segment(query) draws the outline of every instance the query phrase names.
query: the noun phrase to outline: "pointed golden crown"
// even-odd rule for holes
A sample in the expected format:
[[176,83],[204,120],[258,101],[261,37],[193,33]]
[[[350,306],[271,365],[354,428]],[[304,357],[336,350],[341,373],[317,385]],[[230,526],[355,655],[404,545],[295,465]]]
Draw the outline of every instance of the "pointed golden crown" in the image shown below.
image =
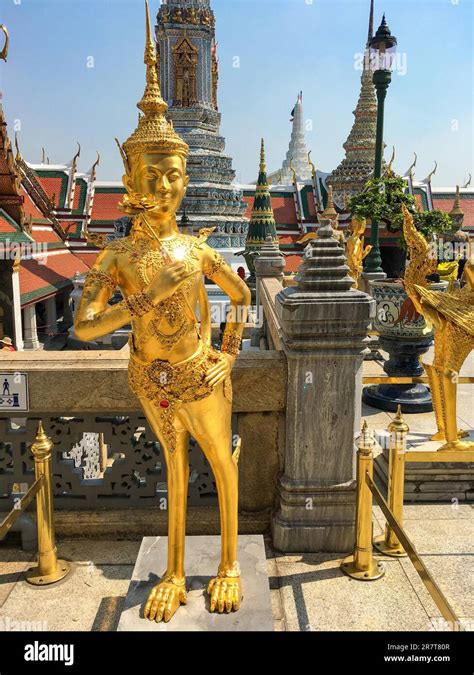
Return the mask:
[[137,105],[144,115],[140,115],[137,128],[123,146],[119,146],[127,171],[130,169],[130,159],[134,156],[145,153],[178,154],[184,158],[188,156],[189,147],[181,137],[175,132],[172,122],[167,120],[165,116],[168,106],[162,97],[158,81],[157,68],[157,57],[152,35],[148,4],[147,0],[145,0],[146,18],[146,40],[144,62],[147,66],[146,75],[146,87],[142,98]]

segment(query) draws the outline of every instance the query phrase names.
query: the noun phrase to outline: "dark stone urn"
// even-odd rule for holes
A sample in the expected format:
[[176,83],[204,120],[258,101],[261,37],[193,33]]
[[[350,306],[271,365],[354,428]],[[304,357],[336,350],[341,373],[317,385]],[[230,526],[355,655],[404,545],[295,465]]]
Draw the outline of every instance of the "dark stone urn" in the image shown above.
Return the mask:
[[[383,368],[388,377],[420,377],[425,373],[419,358],[429,350],[433,342],[433,332],[429,330],[423,317],[416,312],[401,283],[394,280],[371,281],[372,293],[377,305],[376,316],[373,325],[380,335],[379,346],[390,355]],[[400,404],[404,413],[432,412],[433,407],[430,389],[423,384],[381,384],[366,387],[363,392],[363,402],[375,408],[395,412]],[[429,284],[432,290],[446,290],[447,282]]]

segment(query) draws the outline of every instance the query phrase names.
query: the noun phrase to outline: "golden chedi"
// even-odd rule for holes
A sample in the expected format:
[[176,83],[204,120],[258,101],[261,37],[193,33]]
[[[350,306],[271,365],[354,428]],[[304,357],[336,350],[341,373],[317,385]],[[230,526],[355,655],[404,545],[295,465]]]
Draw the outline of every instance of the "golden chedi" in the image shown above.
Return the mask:
[[[101,251],[86,281],[75,323],[76,334],[83,340],[93,340],[131,324],[129,383],[140,402],[149,423],[161,444],[167,466],[168,486],[168,564],[161,581],[151,591],[144,611],[146,619],[169,621],[182,603],[187,603],[184,563],[186,513],[189,473],[188,448],[191,435],[198,441],[212,467],[219,495],[222,549],[217,575],[209,584],[210,611],[227,612],[239,609],[242,595],[237,552],[238,516],[238,447],[232,448],[231,418],[232,406],[231,371],[239,352],[250,301],[250,292],[244,282],[205,241],[212,230],[201,230],[199,237],[180,234],[175,217],[190,181],[186,173],[187,144],[181,139],[165,116],[167,105],[161,96],[156,69],[156,56],[147,6],[147,27],[145,61],[147,67],[146,90],[138,106],[142,113],[136,130],[120,148],[126,171],[123,182],[127,192],[122,203],[123,210],[132,216],[133,225],[129,236],[111,243]],[[221,351],[211,347],[210,307],[204,284],[204,275],[212,280],[230,297],[231,305]],[[113,306],[107,304],[118,287],[124,300]]]
[[433,364],[424,364],[429,378],[438,429],[433,439],[446,441],[440,450],[470,450],[474,448],[474,442],[460,440],[467,435],[457,429],[457,381],[461,367],[474,346],[474,265],[471,260],[466,263],[464,272],[466,284],[463,288],[450,292],[431,291],[428,287],[427,276],[437,270],[437,262],[430,253],[430,248],[424,237],[415,227],[412,215],[403,206],[404,224],[404,235],[410,259],[405,279],[405,288],[416,309],[435,330],[434,346],[435,352]]

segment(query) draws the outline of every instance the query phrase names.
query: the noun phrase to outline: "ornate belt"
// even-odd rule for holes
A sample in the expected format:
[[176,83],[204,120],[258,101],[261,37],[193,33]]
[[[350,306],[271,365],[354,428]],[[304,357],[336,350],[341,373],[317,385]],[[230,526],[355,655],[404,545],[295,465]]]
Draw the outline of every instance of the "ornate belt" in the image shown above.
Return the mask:
[[[168,361],[158,359],[147,365],[139,360],[131,353],[128,373],[130,387],[137,397],[152,402],[157,409],[160,417],[162,432],[169,447],[170,452],[174,452],[176,448],[176,431],[173,424],[176,405],[204,399],[212,393],[213,388],[204,381],[208,370],[222,358],[222,353],[212,347],[200,342],[200,346],[195,354],[187,359],[173,365]],[[226,386],[228,395],[229,382]]]

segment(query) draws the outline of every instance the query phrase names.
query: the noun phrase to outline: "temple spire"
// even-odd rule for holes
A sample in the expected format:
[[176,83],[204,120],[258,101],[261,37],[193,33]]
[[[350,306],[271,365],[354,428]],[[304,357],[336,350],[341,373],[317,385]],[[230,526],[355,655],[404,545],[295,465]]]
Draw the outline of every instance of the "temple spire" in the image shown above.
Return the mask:
[[451,217],[454,216],[464,216],[464,213],[461,208],[460,203],[460,188],[458,184],[456,187],[456,191],[454,204],[452,209],[449,214]]
[[[334,201],[342,208],[348,198],[361,191],[373,173],[375,161],[376,129],[377,125],[377,103],[373,81],[373,76],[368,55],[368,46],[366,46],[364,55],[359,99],[354,114],[355,120],[349,136],[343,146],[345,151],[345,157],[339,165],[327,179],[327,184],[333,186],[334,194]],[[372,4],[373,0],[371,0],[371,17],[369,21],[369,33],[373,31]]]
[[245,250],[243,254],[246,260],[250,273],[250,280],[254,280],[255,274],[254,259],[270,235],[271,242],[278,242],[276,226],[266,170],[265,151],[264,138],[261,142],[259,172],[254,201],[246,242]]
[[464,221],[465,215],[461,207],[460,194],[460,188],[458,184],[456,187],[456,192],[454,204],[449,214],[452,222],[452,227],[450,231],[444,235],[445,240],[449,242],[469,242],[469,233],[463,230]]
[[68,191],[68,195],[67,202],[68,208],[72,210],[74,206],[74,201],[76,185],[77,167],[77,163],[81,153],[81,147],[79,142],[77,142],[78,150],[74,156],[71,162],[69,180]]
[[265,151],[264,140],[262,137],[261,143],[260,164],[260,174],[265,174],[266,176],[266,166]]
[[298,95],[296,104],[291,114],[293,124],[289,147],[287,154],[282,166],[282,178],[284,182],[292,182],[292,166],[296,173],[297,179],[302,180],[310,180],[312,177],[312,171],[310,163],[308,160],[308,150],[306,144],[304,126],[303,103],[303,93],[301,90]]
[[369,22],[368,35],[367,44],[367,48],[368,48],[370,44],[370,40],[372,39],[374,32],[374,0],[371,0],[370,11]]

